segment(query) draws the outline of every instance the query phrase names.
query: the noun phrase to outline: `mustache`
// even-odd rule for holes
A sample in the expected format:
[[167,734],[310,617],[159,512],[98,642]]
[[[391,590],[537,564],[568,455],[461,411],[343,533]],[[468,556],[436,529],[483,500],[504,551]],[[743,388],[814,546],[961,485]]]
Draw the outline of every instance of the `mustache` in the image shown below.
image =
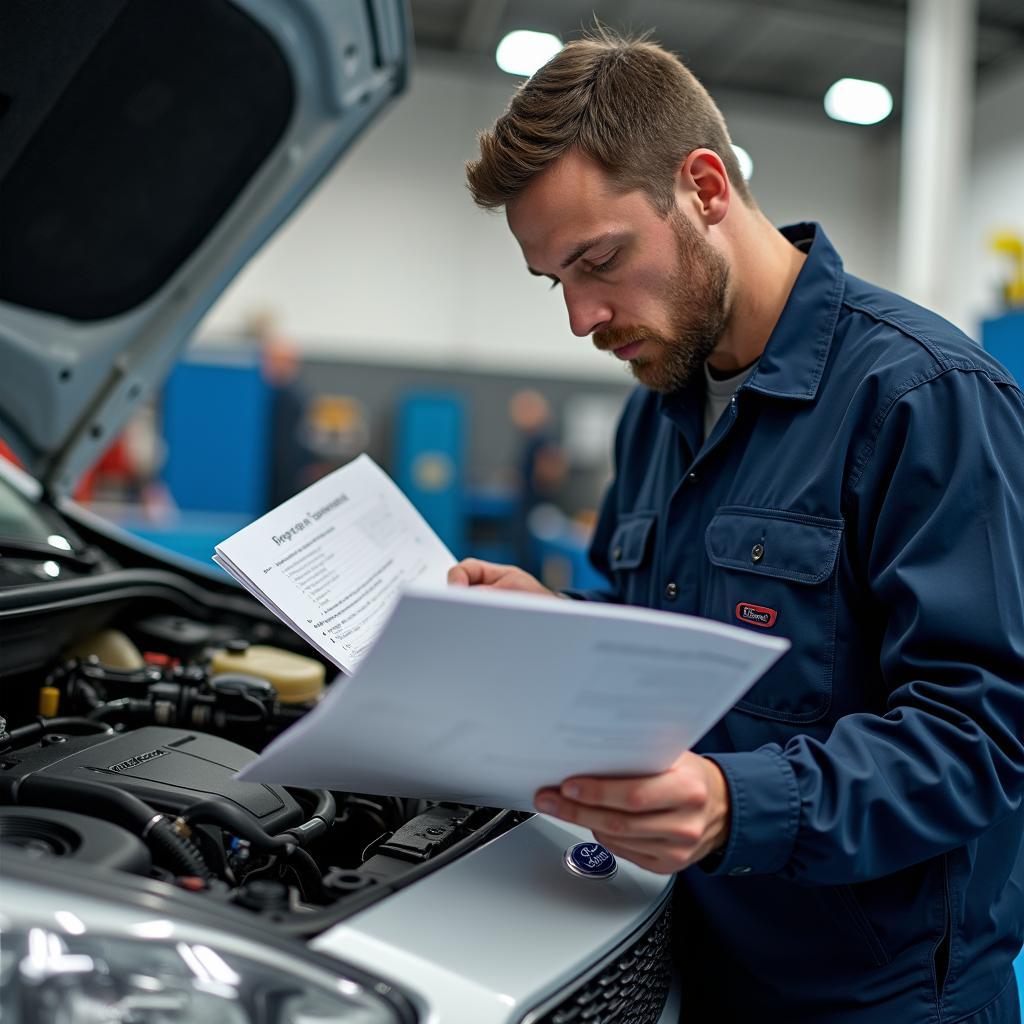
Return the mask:
[[641,340],[660,340],[660,335],[644,327],[635,327],[633,328],[617,328],[594,333],[592,337],[592,342],[599,351],[611,351]]

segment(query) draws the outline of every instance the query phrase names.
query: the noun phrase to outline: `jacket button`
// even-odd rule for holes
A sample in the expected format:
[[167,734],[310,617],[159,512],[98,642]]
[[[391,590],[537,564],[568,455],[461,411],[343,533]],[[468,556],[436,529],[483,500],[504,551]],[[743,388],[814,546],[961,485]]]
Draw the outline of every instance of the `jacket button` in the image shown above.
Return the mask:
[[763,545],[758,543],[753,546],[751,553],[751,558],[752,562],[757,563],[761,561],[764,557],[765,549]]
[[739,866],[732,869],[728,872],[729,876],[735,877],[750,874],[753,869],[749,866]]
[[691,483],[697,483],[699,479],[697,472],[692,472],[688,474],[688,478]]
[[612,552],[612,556],[615,561],[621,560],[623,552],[623,549],[620,547],[616,547]]
[[675,600],[678,595],[678,585],[674,582],[669,582],[665,588],[665,597],[669,600]]

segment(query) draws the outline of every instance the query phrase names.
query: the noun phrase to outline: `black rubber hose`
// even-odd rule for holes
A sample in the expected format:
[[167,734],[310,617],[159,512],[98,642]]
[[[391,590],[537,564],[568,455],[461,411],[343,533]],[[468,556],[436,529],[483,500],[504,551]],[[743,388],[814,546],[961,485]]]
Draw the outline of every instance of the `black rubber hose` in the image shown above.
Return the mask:
[[309,820],[298,826],[287,830],[285,834],[293,836],[300,846],[306,846],[314,839],[324,834],[334,823],[336,816],[336,802],[330,791],[324,790],[302,790],[317,797],[317,804]]
[[233,805],[215,798],[210,798],[191,805],[181,816],[191,824],[202,823],[213,824],[247,841],[258,851],[282,853],[297,845],[297,838],[288,834],[273,836],[267,833],[251,816]]
[[336,816],[336,803],[333,794],[327,790],[309,790],[318,796],[318,802],[315,808],[312,816],[321,819],[329,826],[333,824]]
[[29,775],[13,789],[14,802],[23,805],[32,805],[74,811],[87,807],[89,813],[127,828],[166,856],[162,858],[183,873],[209,879],[211,872],[196,846],[189,840],[175,832],[171,823],[146,802],[132,794],[107,784],[88,780],[52,779],[39,775]]
[[290,852],[285,855],[285,863],[294,869],[299,878],[303,894],[306,899],[319,899],[322,892],[322,875],[315,861],[308,852],[298,847],[294,847]]
[[164,866],[170,867],[178,875],[197,876],[207,881],[212,877],[212,873],[195,844],[189,839],[175,833],[172,823],[166,817],[157,822],[147,835],[147,839],[157,852],[164,855],[153,858]]
[[113,734],[115,730],[110,726],[87,717],[68,716],[64,717],[48,718],[39,717],[32,723],[10,731],[9,735],[12,742],[16,744],[20,741],[35,739],[47,732],[58,731],[71,728],[82,728],[87,731]]
[[327,790],[311,790],[317,797],[317,806],[310,820],[279,835],[270,835],[250,815],[233,805],[214,797],[192,805],[181,816],[191,824],[203,823],[216,825],[238,837],[247,840],[257,851],[282,853],[297,845],[302,846],[324,833],[333,823],[337,812],[333,795]]
[[123,826],[140,837],[158,812],[144,801],[132,794],[105,783],[76,779],[55,779],[32,773],[11,789],[14,802],[23,805],[34,805],[72,811],[86,810],[86,812]]

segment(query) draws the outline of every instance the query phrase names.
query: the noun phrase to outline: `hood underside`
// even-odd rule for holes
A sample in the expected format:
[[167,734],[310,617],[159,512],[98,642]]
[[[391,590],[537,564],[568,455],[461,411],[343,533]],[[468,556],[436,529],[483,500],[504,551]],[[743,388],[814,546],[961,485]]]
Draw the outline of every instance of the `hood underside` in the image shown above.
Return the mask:
[[160,385],[198,321],[236,273],[407,81],[408,18],[399,0],[5,0],[0,11],[0,366],[0,434],[50,490],[65,491],[108,445],[139,401]]

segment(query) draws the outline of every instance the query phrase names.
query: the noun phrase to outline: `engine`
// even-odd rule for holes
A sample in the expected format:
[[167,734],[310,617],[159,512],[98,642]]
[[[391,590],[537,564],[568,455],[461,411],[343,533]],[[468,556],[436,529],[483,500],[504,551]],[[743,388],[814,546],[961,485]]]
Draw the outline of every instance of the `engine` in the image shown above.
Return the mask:
[[57,862],[68,858],[99,868],[148,877],[283,921],[314,921],[327,912],[338,915],[417,875],[415,869],[514,823],[512,815],[491,809],[241,782],[233,778],[267,742],[314,705],[324,687],[324,666],[302,655],[233,638],[213,645],[201,624],[180,620],[140,621],[135,635],[148,646],[144,652],[127,635],[106,630],[61,655],[36,695],[41,714],[16,724],[0,718],[0,850]]

